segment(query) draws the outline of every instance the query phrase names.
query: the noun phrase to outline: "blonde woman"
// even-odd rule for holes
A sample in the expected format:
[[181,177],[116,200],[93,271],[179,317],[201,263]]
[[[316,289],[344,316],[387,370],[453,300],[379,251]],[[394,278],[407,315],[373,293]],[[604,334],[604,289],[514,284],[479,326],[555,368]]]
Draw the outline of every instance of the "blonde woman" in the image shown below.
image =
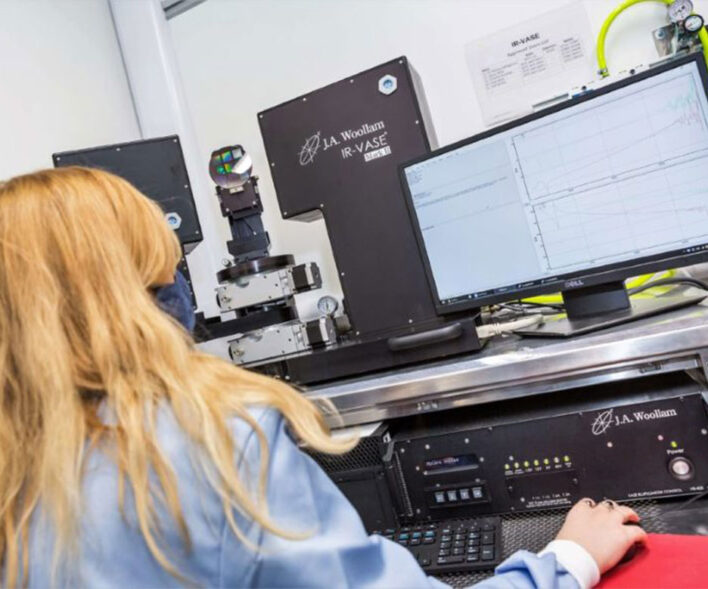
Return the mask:
[[[333,440],[318,409],[285,384],[235,367],[199,351],[159,296],[172,281],[181,252],[158,207],[120,178],[93,169],[65,168],[18,177],[0,184],[0,554],[3,586],[165,587],[182,585],[212,587],[427,587],[441,585],[424,574],[405,548],[378,537],[368,537],[354,509],[316,464],[298,450],[295,440],[327,453],[345,452],[352,444]],[[609,504],[593,506],[588,501],[573,508],[558,541],[544,555],[515,554],[485,586],[573,587],[590,585],[644,533],[621,523],[638,518],[631,510]]]

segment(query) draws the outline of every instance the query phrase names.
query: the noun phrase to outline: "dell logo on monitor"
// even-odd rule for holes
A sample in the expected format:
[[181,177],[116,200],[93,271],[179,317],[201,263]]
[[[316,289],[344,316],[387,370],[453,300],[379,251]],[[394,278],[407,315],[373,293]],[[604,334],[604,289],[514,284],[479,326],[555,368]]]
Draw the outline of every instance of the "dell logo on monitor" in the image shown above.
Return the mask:
[[575,280],[566,281],[564,285],[564,289],[575,288],[581,287],[585,285],[584,284],[583,280],[579,279],[573,279]]

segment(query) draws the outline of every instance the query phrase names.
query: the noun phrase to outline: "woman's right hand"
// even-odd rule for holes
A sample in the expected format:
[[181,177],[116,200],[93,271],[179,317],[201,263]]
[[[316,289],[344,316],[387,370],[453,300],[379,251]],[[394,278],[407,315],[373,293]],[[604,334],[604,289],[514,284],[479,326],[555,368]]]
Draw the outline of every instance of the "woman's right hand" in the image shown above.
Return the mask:
[[603,501],[596,504],[592,499],[582,499],[570,510],[556,539],[573,541],[583,547],[595,559],[601,574],[615,566],[635,543],[645,543],[647,533],[637,525],[625,525],[639,522],[640,518],[634,510],[611,501]]

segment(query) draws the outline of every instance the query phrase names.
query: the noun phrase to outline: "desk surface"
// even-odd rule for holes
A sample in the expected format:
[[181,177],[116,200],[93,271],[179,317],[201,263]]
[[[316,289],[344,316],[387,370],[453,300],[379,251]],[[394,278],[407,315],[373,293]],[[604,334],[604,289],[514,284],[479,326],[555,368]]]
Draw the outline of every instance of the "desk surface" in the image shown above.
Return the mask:
[[[704,499],[690,502],[684,498],[667,501],[650,501],[627,503],[640,515],[644,529],[650,533],[708,535],[708,500]],[[502,515],[503,558],[506,558],[518,550],[524,549],[533,552],[539,552],[554,538],[562,525],[566,514],[565,510],[556,510],[530,513]],[[486,572],[462,573],[444,575],[439,578],[453,587],[468,587],[492,575],[491,571]]]
[[569,389],[596,384],[679,370],[702,369],[708,364],[708,306],[700,305],[571,339],[525,338],[514,336],[493,339],[480,353],[351,379],[306,389],[306,396],[326,398],[334,404],[341,418],[331,425],[346,426],[369,423],[386,419]]

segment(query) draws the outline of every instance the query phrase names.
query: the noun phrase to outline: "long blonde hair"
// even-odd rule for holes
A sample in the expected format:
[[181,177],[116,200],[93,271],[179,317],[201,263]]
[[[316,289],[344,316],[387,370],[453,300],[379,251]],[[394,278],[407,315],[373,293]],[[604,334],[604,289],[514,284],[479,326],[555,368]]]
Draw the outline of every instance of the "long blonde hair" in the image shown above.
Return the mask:
[[[0,560],[8,587],[27,580],[29,523],[39,504],[49,516],[56,534],[55,560],[62,560],[77,534],[82,471],[87,445],[110,438],[119,470],[121,503],[125,484],[131,487],[140,530],[151,553],[164,569],[179,577],[178,567],[169,560],[158,538],[157,503],[165,504],[189,546],[189,533],[180,507],[175,473],[160,451],[155,434],[156,408],[167,401],[180,425],[208,462],[209,482],[222,501],[224,512],[234,533],[241,535],[232,512],[236,509],[270,531],[283,534],[269,518],[263,497],[268,456],[267,439],[247,410],[252,405],[272,406],[283,414],[297,438],[320,451],[337,454],[351,447],[351,442],[333,441],[320,410],[286,384],[239,368],[197,350],[188,334],[159,308],[149,290],[173,273],[181,254],[177,238],[168,227],[158,206],[117,176],[84,168],[63,168],[16,177],[0,185]],[[248,422],[257,434],[262,451],[257,494],[249,493],[234,460],[235,446],[226,421],[234,416]],[[113,417],[109,426],[102,422],[97,412],[99,405],[107,406]]]

